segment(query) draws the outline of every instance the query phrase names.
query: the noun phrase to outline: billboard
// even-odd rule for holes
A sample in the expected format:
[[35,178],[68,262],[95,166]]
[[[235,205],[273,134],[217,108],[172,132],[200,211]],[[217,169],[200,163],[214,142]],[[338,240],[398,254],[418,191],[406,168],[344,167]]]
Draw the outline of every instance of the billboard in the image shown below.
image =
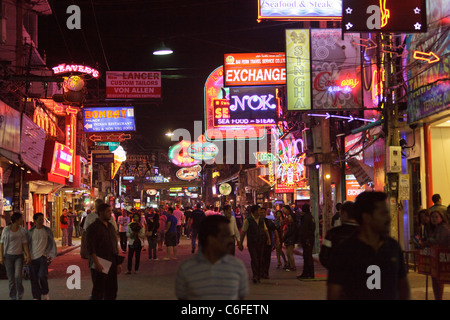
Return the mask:
[[359,108],[362,106],[361,71],[361,55],[360,57],[361,46],[357,45],[359,38],[359,34],[347,34],[343,37],[340,29],[312,29],[311,34],[312,79],[312,105],[313,109],[334,109]]
[[106,71],[106,99],[161,99],[161,72],[149,71],[144,71],[140,72],[136,71]]
[[263,139],[265,136],[265,128],[258,128],[250,125],[237,127],[214,127],[214,100],[219,99],[227,99],[227,89],[224,88],[224,73],[223,66],[220,66],[213,71],[206,80],[204,90],[205,138],[209,141],[221,141],[225,140]]
[[53,155],[51,169],[50,173],[61,176],[65,178],[68,178],[72,170],[73,162],[74,158],[73,157],[73,150],[67,146],[57,142],[55,142],[54,152]]
[[111,132],[120,132],[135,131],[134,107],[102,107],[100,108],[83,108],[83,122],[84,132],[88,133]]
[[225,87],[236,86],[247,86],[270,85],[285,85],[286,81],[285,56],[285,53],[281,52],[279,53],[251,53],[225,54],[224,59],[224,70],[225,76],[224,81]]
[[230,126],[235,127],[252,125],[253,126],[274,126],[279,115],[280,103],[278,96],[278,89],[275,87],[230,87],[229,99],[222,99],[214,100],[214,127]]
[[426,9],[425,0],[410,0],[406,1],[390,0],[342,0],[342,32],[400,32],[407,33],[426,32],[427,27],[426,16]]
[[287,111],[296,111],[311,110],[311,63],[310,40],[310,29],[286,29],[286,74],[287,104]]
[[[407,114],[408,123],[414,122],[448,109],[450,105],[450,81],[448,78],[450,67],[450,33],[448,27],[448,18],[450,15],[450,7],[447,0],[433,0],[427,2],[428,10],[428,21],[433,21],[428,28],[428,32],[424,34],[417,34],[409,35],[406,40],[406,48],[408,52],[406,63],[408,67],[405,77],[408,83],[408,91]],[[429,54],[433,53],[441,59],[431,63],[426,61],[414,59],[414,53],[416,51]]]
[[258,0],[258,20],[266,19],[281,20],[306,20],[310,21],[319,20],[340,20],[342,16],[342,0],[310,0],[306,1],[302,0]]
[[0,101],[0,147],[9,151],[19,154],[20,152],[21,118],[21,113],[5,104],[4,102]]

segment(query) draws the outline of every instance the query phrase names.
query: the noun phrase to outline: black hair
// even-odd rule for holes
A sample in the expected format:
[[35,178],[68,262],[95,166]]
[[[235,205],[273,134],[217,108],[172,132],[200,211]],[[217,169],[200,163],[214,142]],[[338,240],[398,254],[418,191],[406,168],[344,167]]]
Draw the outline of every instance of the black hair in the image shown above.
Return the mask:
[[380,202],[384,202],[388,198],[387,193],[374,191],[375,192],[367,192],[367,191],[359,194],[356,198],[354,204],[355,218],[360,225],[362,222],[362,214],[367,213],[372,215],[375,208],[375,203]]
[[222,223],[227,225],[230,221],[226,217],[219,215],[212,215],[204,218],[200,224],[198,233],[199,241],[200,246],[204,248],[207,244],[207,240],[209,236],[211,236],[216,237],[219,233],[219,228]]
[[107,208],[111,207],[110,205],[105,203],[101,203],[101,205],[100,203],[97,209],[97,213],[104,212]]
[[223,208],[224,212],[231,208],[231,205],[225,205]]
[[310,209],[310,205],[308,204],[303,204],[302,207],[302,212],[305,213],[311,213]]
[[434,194],[432,197],[432,202],[436,204],[441,199],[440,194]]
[[173,213],[174,209],[171,207],[169,207],[168,210],[168,212]]
[[252,207],[251,205],[250,212],[253,213],[254,213],[258,211],[260,207],[259,205],[253,205]]
[[14,212],[11,217],[11,222],[14,223],[22,217],[24,216],[19,212]]
[[335,207],[337,211],[341,210],[342,206],[342,203],[337,203]]
[[354,202],[350,201],[345,201],[340,207],[341,212],[345,212],[347,214],[347,218],[350,219],[356,219],[355,211],[354,209],[355,207]]
[[40,216],[44,216],[44,214],[40,212],[36,213],[33,215],[33,221],[37,221],[38,220]]

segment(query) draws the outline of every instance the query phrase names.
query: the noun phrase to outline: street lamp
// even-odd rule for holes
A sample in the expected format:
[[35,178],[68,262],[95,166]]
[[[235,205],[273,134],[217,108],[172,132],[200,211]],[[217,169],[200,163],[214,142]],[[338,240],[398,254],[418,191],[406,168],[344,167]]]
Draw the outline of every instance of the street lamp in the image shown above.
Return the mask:
[[153,51],[153,55],[169,55],[173,53],[173,50],[172,50],[164,45],[164,43],[162,43],[161,48],[160,46],[157,50]]
[[165,134],[166,136],[171,137],[175,134],[171,132],[169,132]]

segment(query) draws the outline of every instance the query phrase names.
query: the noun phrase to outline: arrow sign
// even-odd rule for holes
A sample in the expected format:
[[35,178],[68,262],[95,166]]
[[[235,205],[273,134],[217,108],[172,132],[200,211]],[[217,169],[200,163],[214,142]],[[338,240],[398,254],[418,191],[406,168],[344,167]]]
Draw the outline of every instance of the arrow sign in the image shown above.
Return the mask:
[[440,58],[433,52],[427,53],[418,51],[414,51],[414,53],[413,57],[418,60],[421,60],[426,61],[429,63],[434,63],[440,61]]
[[93,127],[92,124],[86,124],[84,127],[87,129],[89,129]]
[[356,42],[352,42],[352,44],[359,45],[365,47],[366,47],[367,50],[369,50],[377,47],[377,45],[372,39],[368,39],[356,38],[354,38],[361,41],[358,43]]

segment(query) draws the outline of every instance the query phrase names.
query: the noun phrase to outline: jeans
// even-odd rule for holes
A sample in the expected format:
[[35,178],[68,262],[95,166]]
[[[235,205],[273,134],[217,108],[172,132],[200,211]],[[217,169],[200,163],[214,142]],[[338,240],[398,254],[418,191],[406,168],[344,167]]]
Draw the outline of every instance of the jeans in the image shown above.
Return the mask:
[[72,242],[73,230],[73,226],[72,228],[68,228],[67,231],[68,246],[72,246]]
[[135,255],[135,271],[138,271],[140,263],[140,256],[142,248],[142,246],[138,247],[130,246],[129,244],[128,249],[129,249],[128,256],[128,271],[132,272],[131,271],[132,267],[132,263],[133,255]]
[[48,272],[47,257],[43,256],[39,258],[31,261],[30,270],[30,276],[32,292],[33,298],[36,299],[41,300],[41,296],[49,293],[48,280]]
[[104,272],[99,272],[94,269],[90,269],[93,282],[93,285],[91,299],[94,300],[115,300],[117,296],[118,285],[117,276],[117,266],[114,262],[111,266],[108,274],[102,273]]
[[21,300],[23,296],[24,292],[24,288],[22,282],[22,274],[23,268],[24,258],[23,254],[19,255],[12,255],[6,254],[4,260],[7,275],[9,283],[9,295],[11,300],[17,300],[17,299]]
[[155,237],[147,237],[148,242],[149,244],[148,249],[149,247],[149,259],[156,259],[157,257],[157,240],[159,240]]
[[196,229],[192,229],[191,241],[192,245],[192,249],[195,250],[196,246],[196,242],[198,233],[198,230]]
[[314,277],[315,272],[314,271],[313,249],[313,244],[312,246],[313,241],[309,242],[303,242],[302,245],[303,249],[303,253],[304,265],[302,274],[306,276],[309,276]]
[[176,235],[177,235],[176,239],[176,243],[178,246],[182,233],[182,227],[181,225],[177,225],[176,228]]
[[67,246],[68,240],[68,229],[61,229],[62,231],[62,246]]
[[266,245],[263,243],[251,243],[247,245],[251,260],[251,267],[253,276],[253,280],[260,280],[263,275],[264,255],[264,250]]
[[122,250],[122,251],[126,251],[127,249],[127,237],[126,232],[119,232],[120,242],[120,246]]

